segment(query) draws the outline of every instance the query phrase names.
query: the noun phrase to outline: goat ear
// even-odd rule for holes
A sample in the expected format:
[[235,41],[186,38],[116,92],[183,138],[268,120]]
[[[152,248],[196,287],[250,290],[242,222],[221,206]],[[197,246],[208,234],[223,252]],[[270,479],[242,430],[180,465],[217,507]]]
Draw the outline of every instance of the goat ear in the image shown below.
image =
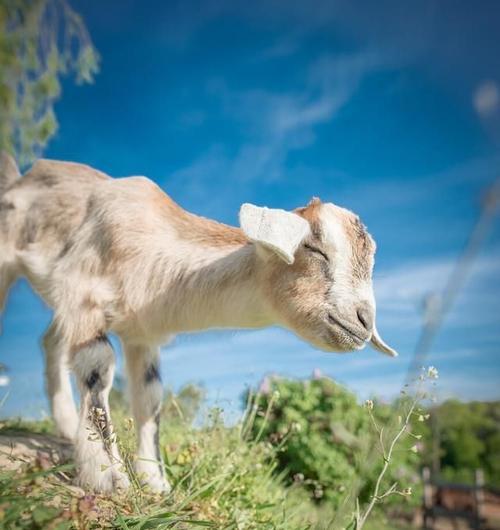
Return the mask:
[[265,247],[275,253],[288,264],[293,264],[295,257],[295,253],[299,245],[310,231],[310,227],[308,222],[297,214],[278,209],[271,209],[264,207],[260,207],[246,203],[241,206],[239,217],[240,219],[240,226],[247,237],[252,241]]

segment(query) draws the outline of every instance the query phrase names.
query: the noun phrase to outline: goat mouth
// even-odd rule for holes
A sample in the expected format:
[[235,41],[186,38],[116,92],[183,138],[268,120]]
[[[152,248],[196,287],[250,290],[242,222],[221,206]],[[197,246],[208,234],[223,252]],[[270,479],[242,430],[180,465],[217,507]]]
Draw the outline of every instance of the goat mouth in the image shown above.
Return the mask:
[[360,346],[364,344],[365,342],[369,340],[370,336],[363,337],[341,322],[331,314],[327,314],[329,325],[334,325],[339,328],[356,344]]

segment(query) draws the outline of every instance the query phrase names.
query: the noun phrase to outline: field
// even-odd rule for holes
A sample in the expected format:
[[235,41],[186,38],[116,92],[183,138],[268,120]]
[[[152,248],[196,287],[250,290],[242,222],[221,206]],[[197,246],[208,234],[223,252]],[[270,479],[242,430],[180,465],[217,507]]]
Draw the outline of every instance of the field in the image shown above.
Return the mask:
[[[164,412],[171,420],[163,422],[161,441],[167,470],[173,489],[171,494],[163,497],[152,495],[139,485],[138,477],[134,477],[132,488],[128,493],[112,496],[90,495],[73,485],[74,469],[71,463],[71,446],[54,436],[52,423],[48,420],[30,423],[19,420],[2,421],[0,433],[0,527],[12,529],[30,528],[51,529],[76,528],[174,528],[283,529],[290,530],[343,528],[350,518],[350,513],[344,521],[335,520],[337,513],[330,502],[320,502],[311,495],[304,483],[287,481],[285,473],[277,471],[282,444],[272,444],[263,437],[261,441],[252,435],[248,418],[232,427],[225,426],[221,420],[220,410],[211,410],[204,427],[191,427],[193,410],[186,404],[189,400],[177,401],[171,395]],[[133,424],[120,405],[121,398],[115,396],[114,421],[124,464],[132,474],[132,456],[134,447]],[[375,530],[382,528],[397,530],[405,527],[392,525],[384,517],[382,511],[378,511],[364,528]]]
[[[354,393],[331,379],[323,376],[305,380],[269,378],[258,393],[249,392],[241,398],[246,406],[239,422],[229,425],[225,423],[222,409],[205,407],[203,390],[189,384],[177,394],[168,391],[162,411],[161,449],[172,492],[167,495],[155,495],[141,484],[141,478],[134,473],[135,431],[122,390],[113,389],[111,395],[112,416],[123,465],[131,478],[131,490],[109,496],[91,494],[76,486],[71,444],[57,437],[51,420],[33,422],[11,419],[0,421],[0,528],[16,529],[113,528],[184,528],[316,530],[402,530],[421,521],[422,486],[421,468],[432,463],[435,435],[427,421],[431,417],[440,424],[440,462],[442,479],[467,485],[476,468],[484,469],[487,484],[495,488],[499,481],[495,447],[498,437],[498,403],[462,403],[449,401],[436,406],[424,403],[438,373],[432,366],[416,379],[415,386],[406,387],[399,399],[390,404],[369,400],[361,404]],[[443,519],[435,529],[448,528]],[[490,523],[495,515],[487,505]]]

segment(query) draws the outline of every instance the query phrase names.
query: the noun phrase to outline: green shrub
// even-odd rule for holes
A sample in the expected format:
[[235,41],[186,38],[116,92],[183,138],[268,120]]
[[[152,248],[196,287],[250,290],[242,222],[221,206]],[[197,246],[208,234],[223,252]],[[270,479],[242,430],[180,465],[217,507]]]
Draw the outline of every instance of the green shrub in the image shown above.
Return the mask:
[[[353,480],[362,477],[362,486],[359,496],[360,502],[366,502],[383,464],[382,454],[371,458],[377,450],[373,424],[365,408],[359,404],[354,394],[332,380],[325,377],[302,381],[277,378],[269,379],[264,386],[266,391],[256,396],[258,408],[252,430],[252,435],[255,440],[265,439],[280,449],[277,453],[279,471],[285,473],[288,483],[301,482],[317,502],[327,502],[335,508],[339,506]],[[416,443],[413,438],[402,441],[394,455],[390,470],[385,479],[389,485],[397,481],[404,488],[411,487],[414,491],[419,482],[418,469],[419,455],[409,449]],[[388,425],[396,416],[396,406],[377,404],[372,412],[380,425]],[[401,498],[386,500],[401,504]],[[368,460],[373,465],[367,466]]]

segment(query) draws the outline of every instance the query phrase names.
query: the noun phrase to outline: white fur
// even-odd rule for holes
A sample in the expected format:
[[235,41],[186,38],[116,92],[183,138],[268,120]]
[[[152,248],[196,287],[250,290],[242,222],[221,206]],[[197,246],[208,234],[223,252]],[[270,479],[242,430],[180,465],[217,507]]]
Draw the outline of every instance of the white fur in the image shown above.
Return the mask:
[[371,279],[364,281],[358,281],[354,287],[350,280],[352,273],[352,266],[351,262],[352,254],[352,244],[343,228],[341,220],[344,216],[353,214],[348,210],[330,203],[323,205],[320,215],[326,240],[328,241],[332,252],[335,256],[334,265],[335,268],[334,273],[336,280],[335,298],[331,301],[339,308],[340,313],[348,314],[353,305],[353,298],[360,304],[366,303],[375,313],[375,303]]

